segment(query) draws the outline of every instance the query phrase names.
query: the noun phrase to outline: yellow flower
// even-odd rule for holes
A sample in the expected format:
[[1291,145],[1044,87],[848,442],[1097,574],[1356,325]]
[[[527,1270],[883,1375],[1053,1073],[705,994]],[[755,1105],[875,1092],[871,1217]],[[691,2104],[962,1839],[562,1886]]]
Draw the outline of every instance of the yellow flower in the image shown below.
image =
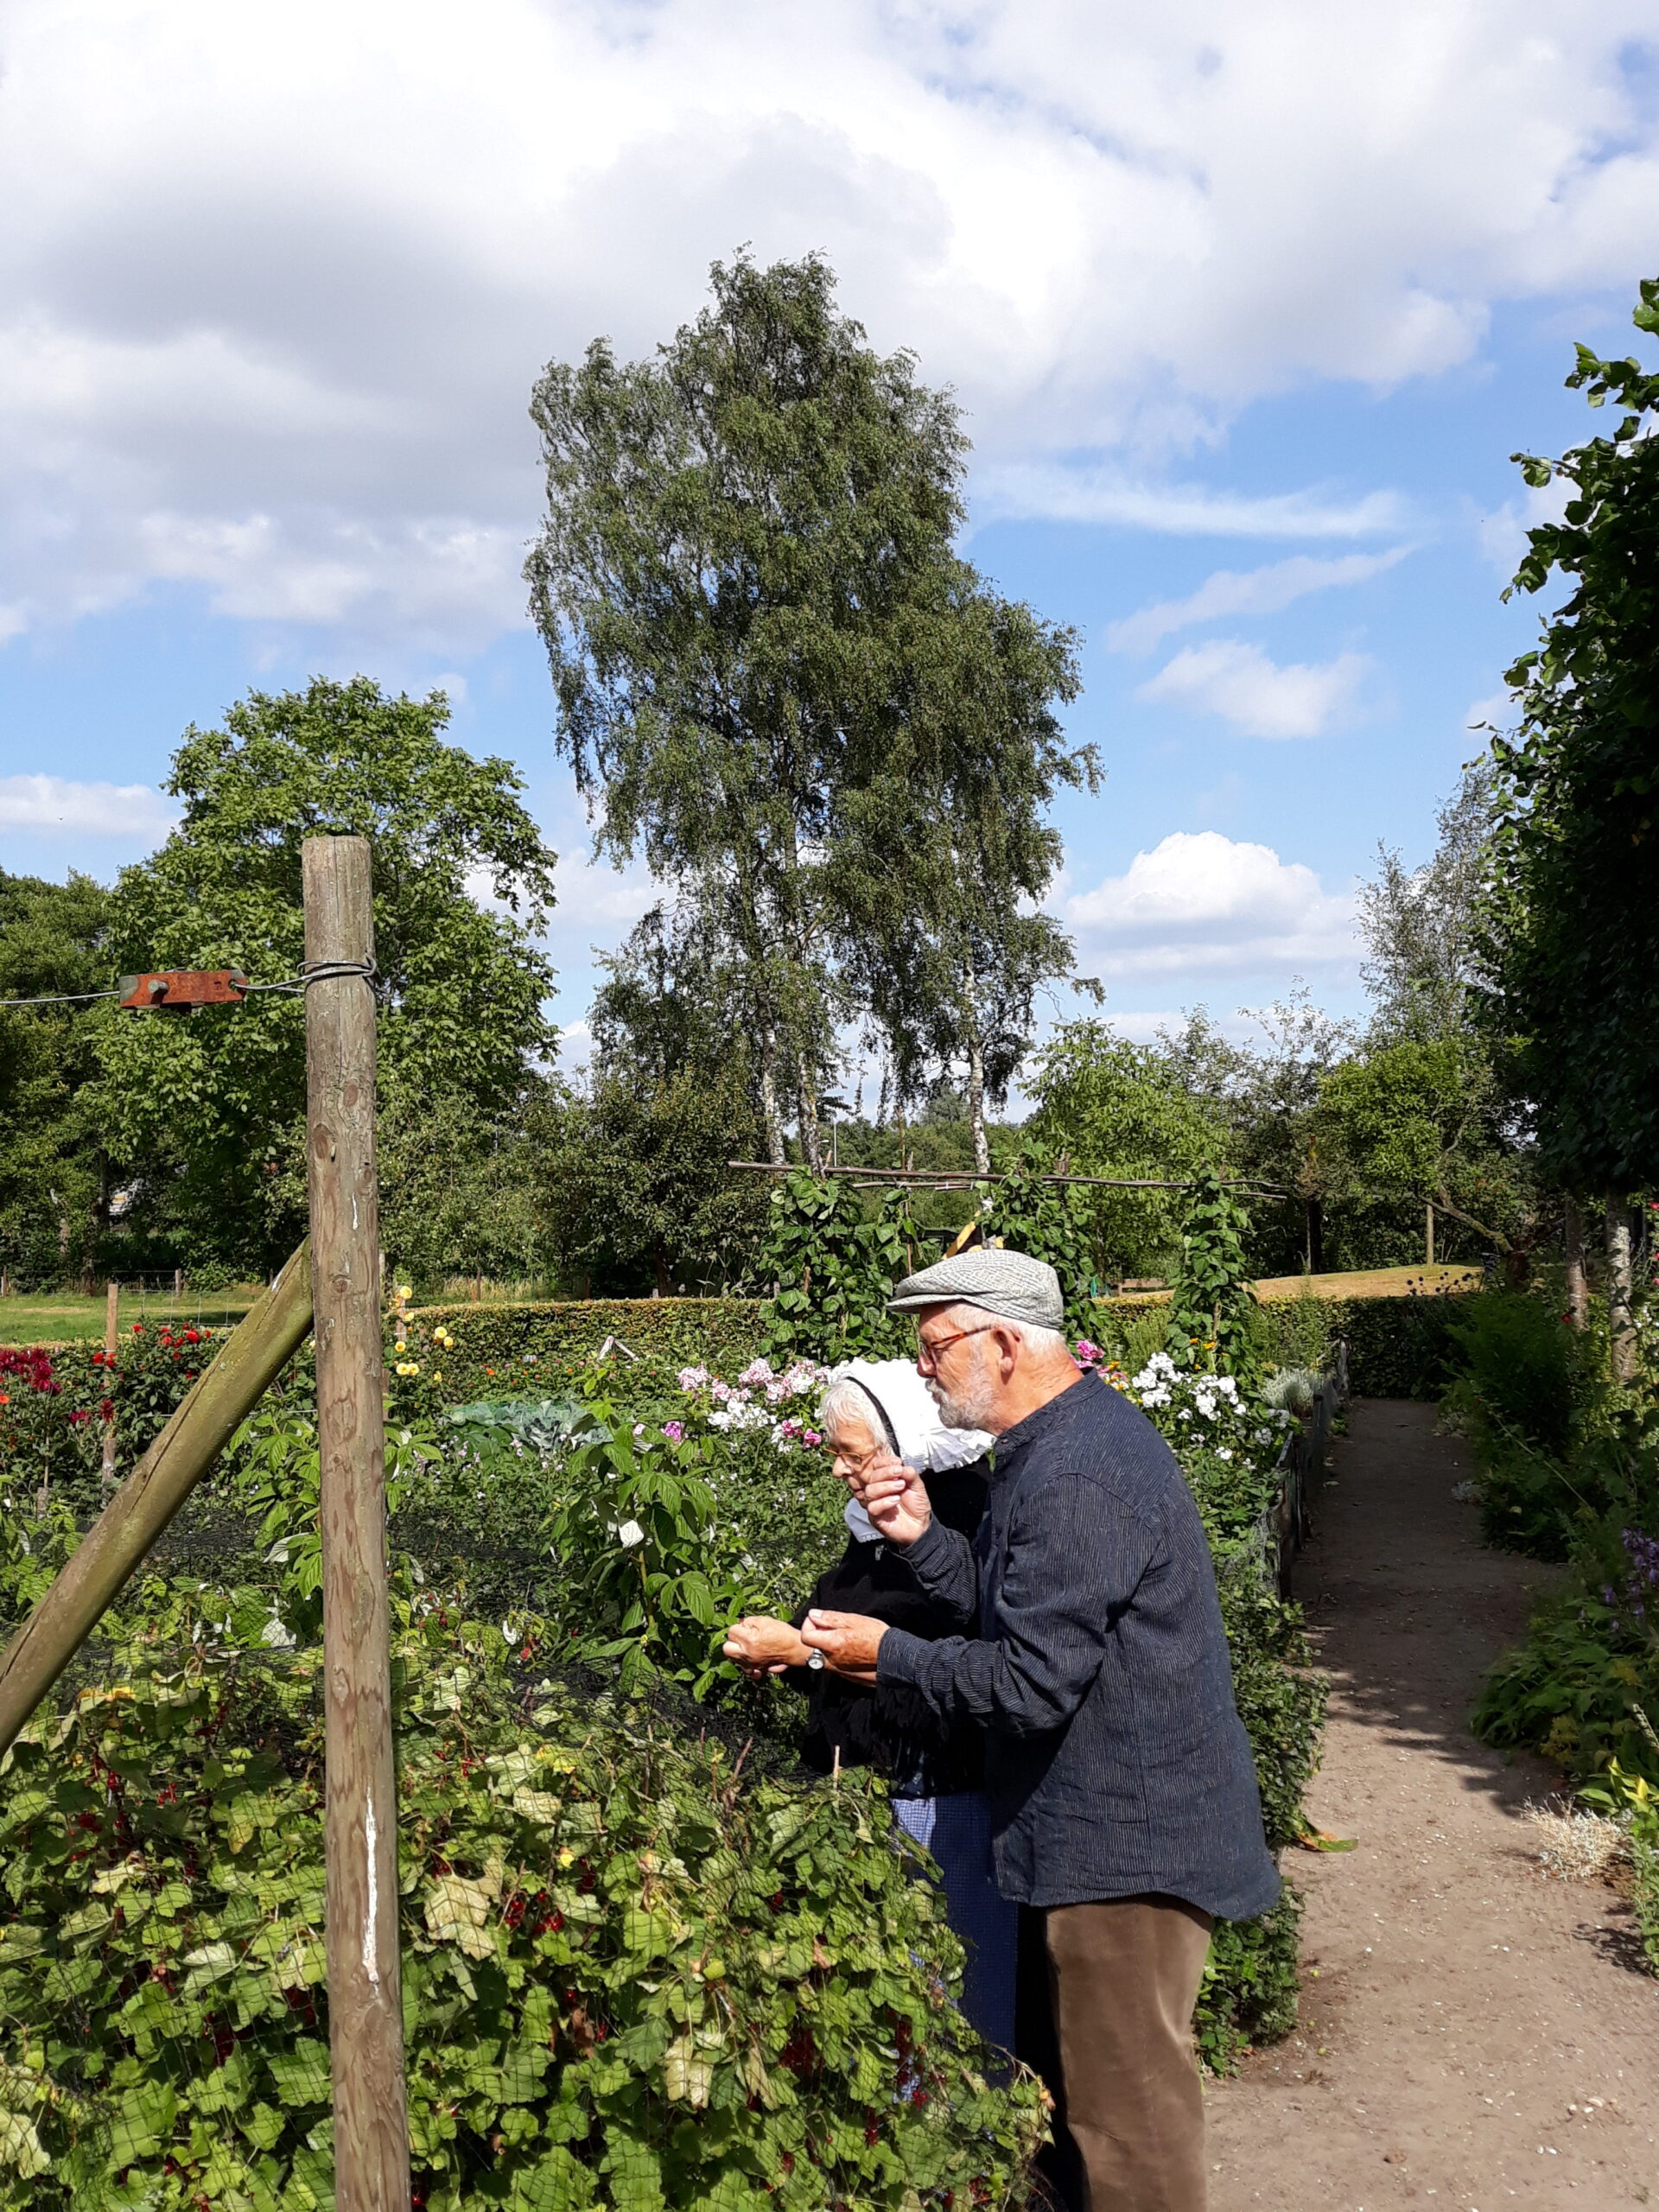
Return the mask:
[[430,1379],[435,1384],[441,1382],[442,1379],[442,1370],[435,1370]]
[[397,1363],[396,1369],[397,1374],[401,1376],[417,1376],[420,1371],[418,1363],[404,1361]]
[[412,1296],[411,1288],[408,1286],[402,1286],[397,1288],[397,1295],[400,1300],[408,1301]]

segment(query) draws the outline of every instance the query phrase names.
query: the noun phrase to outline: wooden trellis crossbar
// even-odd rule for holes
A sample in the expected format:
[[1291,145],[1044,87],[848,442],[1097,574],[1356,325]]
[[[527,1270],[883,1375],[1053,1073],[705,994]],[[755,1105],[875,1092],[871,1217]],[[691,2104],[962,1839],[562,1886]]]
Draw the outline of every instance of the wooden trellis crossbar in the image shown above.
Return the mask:
[[[913,1184],[946,1190],[965,1189],[1009,1179],[1005,1173],[943,1169],[886,1169],[869,1166],[840,1166],[806,1171],[800,1163],[728,1160],[728,1168],[776,1174],[810,1172],[817,1177],[855,1178],[861,1187]],[[1034,1179],[1044,1183],[1128,1189],[1187,1190],[1195,1187],[1195,1179],[1140,1179],[1050,1173]],[[1223,1179],[1224,1186],[1261,1196],[1283,1199],[1292,1195],[1281,1189],[1241,1179]]]

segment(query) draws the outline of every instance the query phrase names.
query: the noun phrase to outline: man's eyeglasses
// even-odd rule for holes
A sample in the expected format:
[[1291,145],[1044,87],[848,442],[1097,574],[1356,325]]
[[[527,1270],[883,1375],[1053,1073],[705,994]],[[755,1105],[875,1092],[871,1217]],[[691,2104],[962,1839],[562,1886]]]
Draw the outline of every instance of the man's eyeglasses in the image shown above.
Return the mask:
[[918,1369],[924,1372],[937,1371],[938,1360],[945,1351],[965,1338],[988,1332],[997,1325],[994,1323],[955,1332],[944,1338],[930,1341],[918,1334]]

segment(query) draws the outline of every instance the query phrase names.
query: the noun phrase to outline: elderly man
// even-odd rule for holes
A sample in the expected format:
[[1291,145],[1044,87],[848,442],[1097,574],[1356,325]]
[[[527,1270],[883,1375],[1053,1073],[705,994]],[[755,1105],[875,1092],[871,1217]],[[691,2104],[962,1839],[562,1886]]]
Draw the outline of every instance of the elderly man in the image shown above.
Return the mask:
[[1265,1841],[1250,1748],[1236,1712],[1211,1557],[1197,1509],[1171,1451],[1141,1411],[1070,1357],[1054,1270],[1025,1255],[988,1249],[942,1262],[902,1281],[890,1307],[918,1315],[919,1367],[947,1424],[989,1431],[997,1440],[988,1507],[973,1544],[932,1518],[921,1482],[895,1459],[866,1479],[866,1509],[929,1595],[970,1632],[928,1642],[862,1616],[814,1611],[802,1633],[840,1672],[912,1687],[944,1722],[969,1717],[984,1730],[997,1882],[1045,1951],[1054,2037],[1045,2066],[1058,2102],[1051,2177],[1077,2212],[1200,2212],[1205,2202],[1202,2104],[1190,2029],[1213,1917],[1249,1917],[1274,1904],[1280,1883]]

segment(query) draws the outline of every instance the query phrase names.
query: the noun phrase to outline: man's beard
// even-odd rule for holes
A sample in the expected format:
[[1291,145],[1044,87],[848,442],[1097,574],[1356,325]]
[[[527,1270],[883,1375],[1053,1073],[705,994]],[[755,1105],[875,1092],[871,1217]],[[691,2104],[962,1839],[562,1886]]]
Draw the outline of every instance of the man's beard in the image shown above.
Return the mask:
[[995,1392],[995,1379],[988,1372],[980,1346],[976,1344],[972,1371],[951,1393],[947,1393],[937,1376],[927,1377],[927,1386],[944,1426],[955,1430],[984,1430],[994,1405]]

